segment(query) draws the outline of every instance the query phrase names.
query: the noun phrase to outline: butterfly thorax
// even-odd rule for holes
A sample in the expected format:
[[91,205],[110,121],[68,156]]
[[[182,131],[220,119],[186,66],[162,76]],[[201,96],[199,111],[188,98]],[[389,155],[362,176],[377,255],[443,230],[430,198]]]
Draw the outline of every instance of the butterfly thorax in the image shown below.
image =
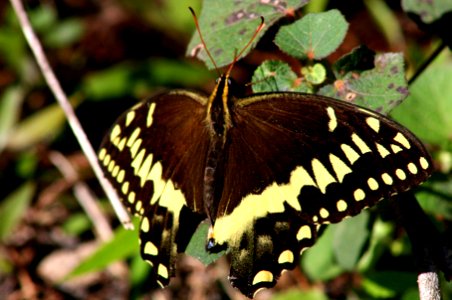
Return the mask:
[[227,146],[228,132],[232,126],[230,114],[230,103],[231,105],[229,90],[230,85],[229,74],[221,76],[218,80],[215,88],[210,96],[207,104],[206,117],[206,123],[210,137],[208,150],[206,160],[206,165],[204,175],[203,198],[206,212],[212,224],[214,223],[219,201],[223,192],[224,163],[225,159],[224,154]]

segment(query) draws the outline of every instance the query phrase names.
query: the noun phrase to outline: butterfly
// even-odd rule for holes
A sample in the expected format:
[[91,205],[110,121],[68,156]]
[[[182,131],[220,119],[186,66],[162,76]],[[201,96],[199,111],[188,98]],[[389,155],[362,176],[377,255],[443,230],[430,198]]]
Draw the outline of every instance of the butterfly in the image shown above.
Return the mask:
[[164,288],[175,273],[175,263],[179,253],[183,253],[200,222],[207,219],[210,225],[206,241],[206,251],[215,252],[225,248],[229,250],[231,263],[229,279],[232,285],[251,298],[261,289],[273,287],[283,270],[292,269],[298,264],[300,254],[315,243],[319,225],[338,222],[375,204],[380,200],[416,187],[429,177],[433,168],[431,157],[422,144],[410,131],[385,116],[362,107],[324,96],[289,92],[275,92],[238,96],[237,88],[230,75],[231,67],[219,78],[210,96],[189,90],[174,90],[157,95],[136,105],[121,115],[102,142],[98,156],[106,177],[110,180],[127,209],[141,218],[139,239],[142,258],[152,266],[152,279]]

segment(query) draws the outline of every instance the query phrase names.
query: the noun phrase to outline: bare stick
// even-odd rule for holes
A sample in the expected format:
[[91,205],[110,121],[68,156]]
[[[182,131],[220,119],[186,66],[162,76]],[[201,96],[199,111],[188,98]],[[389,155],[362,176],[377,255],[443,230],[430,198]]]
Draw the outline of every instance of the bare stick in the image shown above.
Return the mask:
[[34,32],[29,21],[28,17],[20,0],[10,0],[11,3],[17,16],[25,37],[34,55],[44,77],[47,83],[65,114],[68,120],[69,124],[92,168],[94,172],[110,201],[115,211],[118,218],[127,229],[133,228],[129,215],[121,203],[115,191],[108,180],[104,176],[99,164],[96,154],[90,143],[77,118],[72,107],[69,102],[56,77],[48,62],[41,45]]
[[113,235],[113,232],[106,217],[102,213],[100,208],[94,197],[92,192],[86,184],[85,182],[79,181],[77,173],[71,164],[60,152],[52,151],[49,155],[49,159],[58,169],[63,175],[66,180],[74,183],[73,187],[74,193],[79,203],[84,210],[91,221],[93,223],[96,234],[101,241],[107,241],[111,239]]

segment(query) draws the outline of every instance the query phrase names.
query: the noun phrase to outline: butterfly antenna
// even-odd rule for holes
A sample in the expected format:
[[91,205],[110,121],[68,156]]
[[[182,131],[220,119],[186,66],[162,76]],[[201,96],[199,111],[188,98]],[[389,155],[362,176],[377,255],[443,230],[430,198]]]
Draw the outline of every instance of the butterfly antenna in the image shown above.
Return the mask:
[[234,55],[234,59],[232,63],[229,66],[227,70],[226,74],[230,74],[230,73],[232,69],[235,64],[239,59],[245,51],[246,49],[250,47],[250,46],[257,36],[258,34],[265,26],[264,18],[262,16],[260,17],[261,21],[260,25],[258,26],[250,40],[248,42],[242,49],[239,53]]
[[195,12],[194,11],[190,6],[189,9],[191,12],[194,19],[195,25],[202,44],[207,54],[214,66],[218,73],[218,68],[213,57],[208,49],[201,32],[199,24],[198,19]]

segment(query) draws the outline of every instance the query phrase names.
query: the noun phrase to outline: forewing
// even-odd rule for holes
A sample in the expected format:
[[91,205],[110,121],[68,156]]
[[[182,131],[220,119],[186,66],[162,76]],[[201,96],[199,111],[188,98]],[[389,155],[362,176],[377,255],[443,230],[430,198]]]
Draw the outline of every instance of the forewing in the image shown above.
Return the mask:
[[120,117],[102,143],[99,153],[99,158],[106,177],[110,180],[125,206],[133,213],[141,216],[140,233],[141,253],[144,259],[154,266],[153,273],[159,283],[164,286],[169,282],[169,278],[174,272],[174,264],[177,253],[183,252],[199,222],[205,217],[202,201],[202,184],[208,143],[208,139],[204,124],[206,99],[200,95],[185,91],[175,91],[154,97],[135,106]]

